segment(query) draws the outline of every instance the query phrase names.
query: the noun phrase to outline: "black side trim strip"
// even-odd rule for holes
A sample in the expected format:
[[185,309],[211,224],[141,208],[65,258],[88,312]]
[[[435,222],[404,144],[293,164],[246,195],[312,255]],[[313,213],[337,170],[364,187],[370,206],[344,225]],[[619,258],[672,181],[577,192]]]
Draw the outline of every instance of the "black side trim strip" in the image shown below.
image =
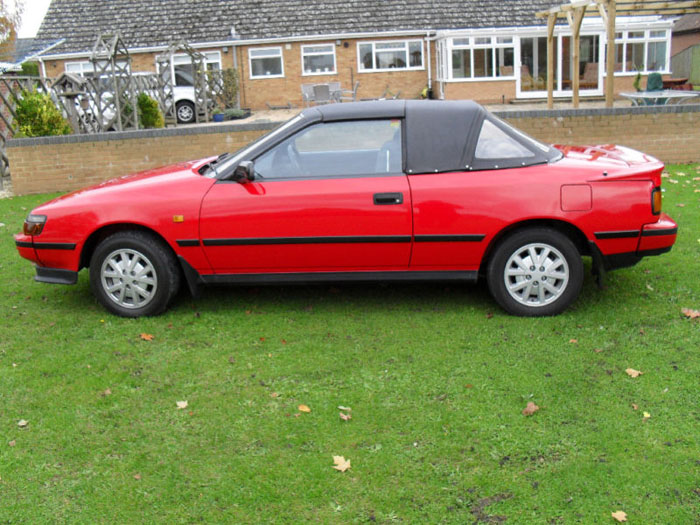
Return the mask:
[[639,230],[629,230],[625,231],[616,231],[594,232],[596,239],[607,239],[630,238],[635,238],[639,236]]
[[204,239],[203,242],[204,246],[222,246],[245,245],[271,245],[294,244],[334,244],[357,243],[407,243],[411,242],[411,236],[332,236],[330,237],[298,237],[252,238]]
[[42,249],[65,250],[74,250],[77,245],[74,243],[50,243],[46,242],[44,243],[38,242],[34,242],[33,245],[35,249]]
[[662,229],[654,230],[650,230],[642,231],[642,237],[658,236],[673,235],[677,234],[678,228],[674,228]]
[[332,272],[298,273],[241,274],[227,274],[201,275],[202,281],[207,284],[299,284],[329,282],[362,282],[385,281],[460,281],[475,282],[478,277],[478,271],[382,271],[378,272]]
[[184,247],[188,247],[199,246],[200,244],[198,239],[182,239],[180,240],[176,240],[176,242],[179,246]]
[[15,241],[17,247],[26,248],[33,248],[33,246],[32,242],[24,241]]
[[48,268],[47,267],[35,266],[36,272],[35,281],[52,284],[62,284],[71,285],[76,284],[78,277],[78,272],[64,269]]
[[414,238],[415,242],[480,242],[485,238],[485,234],[461,234],[455,235],[447,234],[445,235],[415,235]]

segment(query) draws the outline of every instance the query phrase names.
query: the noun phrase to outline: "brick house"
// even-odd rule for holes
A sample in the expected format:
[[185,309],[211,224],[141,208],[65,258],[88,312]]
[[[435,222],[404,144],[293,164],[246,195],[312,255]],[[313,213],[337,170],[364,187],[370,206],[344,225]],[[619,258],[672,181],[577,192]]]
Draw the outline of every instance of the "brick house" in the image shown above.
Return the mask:
[[[414,0],[290,0],[80,0],[53,0],[37,36],[45,41],[63,41],[41,56],[42,74],[53,78],[64,72],[89,73],[92,67],[88,59],[98,33],[119,31],[130,50],[133,71],[155,71],[155,56],[167,48],[168,43],[182,38],[205,55],[210,68],[235,68],[239,70],[241,106],[255,108],[286,104],[303,105],[301,84],[338,82],[347,90],[359,81],[358,99],[380,97],[386,90],[413,99],[429,86],[437,98],[457,99],[470,98],[484,103],[546,97],[546,25],[534,13],[560,4],[562,0],[436,0],[429,2]],[[648,17],[617,18],[615,92],[630,90],[637,72],[670,74],[671,19]],[[605,80],[605,29],[600,18],[586,18],[581,33],[581,62],[579,74],[582,97],[603,95]],[[571,96],[572,72],[569,66],[571,31],[564,21],[555,28],[555,97]],[[177,70],[179,57],[175,57],[173,68]]]

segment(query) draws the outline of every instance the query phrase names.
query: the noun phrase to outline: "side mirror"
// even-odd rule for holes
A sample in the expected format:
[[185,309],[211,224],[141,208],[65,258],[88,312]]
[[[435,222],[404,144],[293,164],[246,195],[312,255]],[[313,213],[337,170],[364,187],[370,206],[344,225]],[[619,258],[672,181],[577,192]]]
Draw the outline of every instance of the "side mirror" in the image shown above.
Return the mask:
[[244,184],[254,180],[255,179],[254,162],[245,160],[241,161],[234,171],[232,178],[235,181],[239,183]]

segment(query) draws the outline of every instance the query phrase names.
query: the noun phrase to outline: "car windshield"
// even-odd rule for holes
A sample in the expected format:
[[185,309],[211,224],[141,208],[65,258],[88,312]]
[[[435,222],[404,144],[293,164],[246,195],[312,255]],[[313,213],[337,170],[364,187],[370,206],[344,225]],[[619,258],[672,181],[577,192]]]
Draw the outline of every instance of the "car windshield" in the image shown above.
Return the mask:
[[205,177],[214,178],[220,173],[237,164],[246,158],[254,148],[262,142],[272,139],[296,124],[302,119],[302,115],[299,114],[275,129],[263,135],[250,144],[240,150],[228,158],[220,165],[215,166],[204,174]]

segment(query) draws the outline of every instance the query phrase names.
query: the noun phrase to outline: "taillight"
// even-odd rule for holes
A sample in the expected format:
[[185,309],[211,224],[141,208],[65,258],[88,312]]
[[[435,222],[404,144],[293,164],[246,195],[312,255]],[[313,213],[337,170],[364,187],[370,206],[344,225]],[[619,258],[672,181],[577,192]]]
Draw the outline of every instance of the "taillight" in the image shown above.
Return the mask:
[[652,207],[652,212],[654,215],[658,215],[661,213],[662,203],[662,193],[660,187],[655,187],[652,191],[652,197],[651,201]]
[[23,226],[23,234],[33,236],[39,235],[42,231],[47,218],[45,215],[39,215],[29,214],[25,220]]

